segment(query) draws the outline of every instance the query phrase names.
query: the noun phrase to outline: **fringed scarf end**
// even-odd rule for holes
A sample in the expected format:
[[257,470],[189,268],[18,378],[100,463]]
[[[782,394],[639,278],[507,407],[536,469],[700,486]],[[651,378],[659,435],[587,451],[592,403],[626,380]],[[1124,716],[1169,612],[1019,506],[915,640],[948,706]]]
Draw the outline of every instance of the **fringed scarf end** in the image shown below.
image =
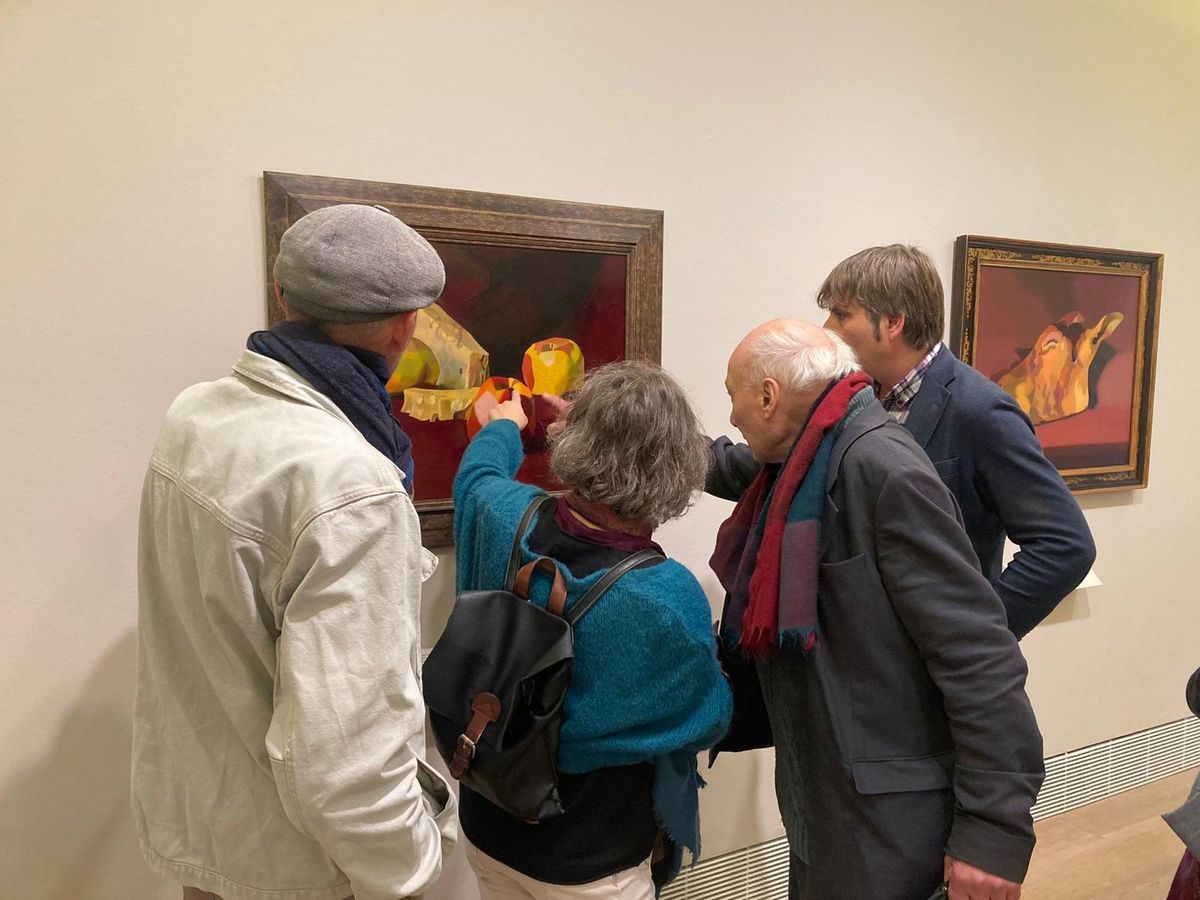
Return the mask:
[[763,658],[773,655],[776,647],[772,628],[761,626],[753,626],[744,631],[738,645],[742,652],[749,656]]
[[783,652],[794,651],[798,649],[806,653],[810,652],[818,646],[818,633],[816,627],[803,627],[779,631],[778,640],[778,649]]

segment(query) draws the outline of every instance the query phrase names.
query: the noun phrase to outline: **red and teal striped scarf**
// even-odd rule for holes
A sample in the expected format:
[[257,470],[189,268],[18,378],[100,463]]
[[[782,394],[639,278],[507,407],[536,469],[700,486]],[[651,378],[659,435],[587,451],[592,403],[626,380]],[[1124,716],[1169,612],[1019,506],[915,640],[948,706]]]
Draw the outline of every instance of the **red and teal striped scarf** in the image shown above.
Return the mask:
[[720,634],[727,647],[737,646],[745,653],[760,657],[799,647],[807,652],[818,644],[817,580],[821,549],[820,530],[825,504],[825,484],[834,442],[848,421],[870,402],[874,395],[867,375],[856,372],[838,381],[819,399],[782,466],[764,466],[719,530],[710,564],[728,595]]

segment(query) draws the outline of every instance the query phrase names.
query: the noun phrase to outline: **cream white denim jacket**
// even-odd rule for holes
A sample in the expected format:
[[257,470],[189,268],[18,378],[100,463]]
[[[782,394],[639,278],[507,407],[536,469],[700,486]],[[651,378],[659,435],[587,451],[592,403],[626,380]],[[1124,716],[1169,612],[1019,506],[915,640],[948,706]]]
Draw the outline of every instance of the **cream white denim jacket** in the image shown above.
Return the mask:
[[144,482],[139,541],[139,667],[134,727],[132,785],[134,813],[144,855],[152,868],[172,879],[236,900],[390,900],[423,894],[434,882],[457,835],[456,806],[443,779],[424,762],[424,709],[420,681],[420,587],[437,562],[421,545],[418,519],[397,467],[369,444],[335,405],[288,367],[248,350],[228,377],[184,390],[169,410]]

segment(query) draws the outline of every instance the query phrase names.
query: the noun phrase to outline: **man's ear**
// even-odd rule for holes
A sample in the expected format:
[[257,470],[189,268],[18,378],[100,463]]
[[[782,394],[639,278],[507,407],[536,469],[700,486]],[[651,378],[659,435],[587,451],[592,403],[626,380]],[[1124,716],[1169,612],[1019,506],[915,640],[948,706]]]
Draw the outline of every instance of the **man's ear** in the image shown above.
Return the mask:
[[411,310],[395,317],[394,323],[391,333],[390,345],[398,352],[403,352],[408,345],[415,331],[418,310]]
[[277,303],[283,314],[284,318],[286,318],[288,314],[288,308],[284,299],[283,290],[279,282],[274,280],[274,292]]
[[777,380],[766,376],[761,383],[761,390],[760,401],[764,418],[771,418],[778,409],[781,397],[781,389]]
[[881,317],[880,322],[880,327],[883,334],[887,337],[890,342],[895,342],[901,338],[906,320],[905,314],[901,313],[897,315],[886,315]]

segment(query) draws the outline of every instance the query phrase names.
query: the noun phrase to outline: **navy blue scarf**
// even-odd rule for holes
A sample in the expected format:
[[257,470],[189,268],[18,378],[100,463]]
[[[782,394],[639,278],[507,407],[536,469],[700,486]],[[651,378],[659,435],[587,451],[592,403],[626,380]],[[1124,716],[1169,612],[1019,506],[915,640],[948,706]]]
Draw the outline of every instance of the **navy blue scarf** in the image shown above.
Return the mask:
[[335,403],[369,442],[403,471],[405,487],[411,496],[413,489],[413,458],[410,438],[404,432],[393,414],[391,401],[385,386],[392,372],[383,356],[362,348],[338,344],[318,329],[298,323],[282,321],[268,331],[255,331],[247,340],[248,349],[280,362],[292,369]]

